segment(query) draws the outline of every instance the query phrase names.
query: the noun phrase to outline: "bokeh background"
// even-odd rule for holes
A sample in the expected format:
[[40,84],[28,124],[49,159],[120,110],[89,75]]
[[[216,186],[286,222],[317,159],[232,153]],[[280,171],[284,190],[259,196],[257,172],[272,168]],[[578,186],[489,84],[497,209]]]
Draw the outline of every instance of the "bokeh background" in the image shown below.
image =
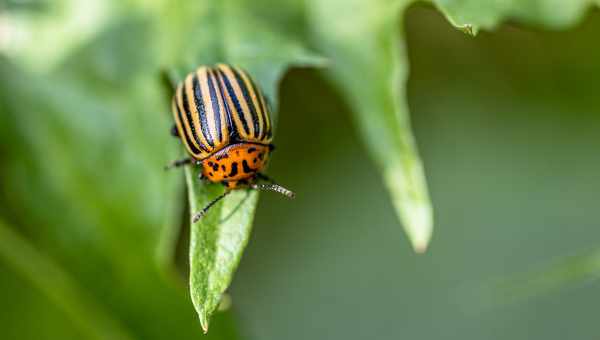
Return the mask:
[[[293,69],[281,83],[279,123],[270,174],[297,192],[297,199],[291,202],[266,193],[261,196],[253,233],[231,288],[232,307],[216,315],[207,338],[222,339],[598,339],[600,253],[599,246],[600,138],[600,13],[592,10],[581,23],[565,31],[548,31],[507,22],[496,30],[471,37],[455,29],[433,8],[420,4],[408,9],[405,22],[410,68],[408,99],[414,129],[435,210],[435,232],[429,251],[416,256],[398,223],[382,181],[354,129],[349,108],[335,88],[315,69]],[[178,236],[178,258],[173,265],[157,247],[167,205],[183,211],[183,195],[171,189],[182,183],[182,172],[162,173],[161,166],[179,153],[179,143],[168,136],[169,115],[159,116],[154,109],[163,104],[162,94],[144,84],[157,74],[126,82],[122,72],[143,67],[136,64],[104,65],[96,46],[88,46],[51,79],[31,76],[6,58],[0,59],[0,176],[1,183],[0,282],[0,339],[203,339],[185,284],[186,230]],[[109,34],[97,46],[118,46],[142,26],[143,22],[124,27],[123,34]],[[69,90],[87,79],[88,88],[78,90],[98,93],[96,102]],[[162,136],[154,140],[138,140],[128,127]],[[129,52],[143,60],[146,53],[133,47]],[[81,118],[65,112],[81,106]]]

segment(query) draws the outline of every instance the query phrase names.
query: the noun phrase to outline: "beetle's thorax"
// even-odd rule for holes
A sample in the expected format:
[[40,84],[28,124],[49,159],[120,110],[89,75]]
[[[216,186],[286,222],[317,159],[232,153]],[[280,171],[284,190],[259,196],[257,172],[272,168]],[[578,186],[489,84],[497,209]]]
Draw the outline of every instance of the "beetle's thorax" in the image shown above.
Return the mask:
[[254,179],[257,173],[265,168],[267,163],[271,147],[268,145],[249,143],[236,143],[228,146],[210,156],[202,161],[202,173],[205,178],[212,182],[221,182],[230,188],[235,188],[239,182],[248,182]]

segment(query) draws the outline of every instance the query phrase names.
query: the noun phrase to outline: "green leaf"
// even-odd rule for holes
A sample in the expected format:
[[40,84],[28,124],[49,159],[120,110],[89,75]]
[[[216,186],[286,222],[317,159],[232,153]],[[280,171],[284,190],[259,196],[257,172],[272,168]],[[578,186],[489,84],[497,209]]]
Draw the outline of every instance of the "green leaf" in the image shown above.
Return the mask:
[[[256,205],[258,198],[258,192],[247,190],[236,190],[229,195],[228,199],[216,204],[204,218],[198,223],[192,224],[191,229],[190,252],[190,291],[193,303],[198,313],[203,331],[207,332],[211,314],[216,310],[220,303],[223,294],[231,282],[234,273],[249,238]],[[223,186],[216,184],[209,184],[201,183],[198,179],[199,170],[187,168],[185,172],[190,203],[190,211],[192,215],[204,207],[215,197],[223,193]]]
[[[170,117],[158,83],[159,71],[173,66],[180,77],[200,65],[226,61],[247,68],[263,89],[277,111],[277,84],[289,66],[317,66],[326,61],[305,47],[308,39],[328,57],[330,69],[326,73],[354,108],[355,120],[393,198],[393,202],[416,251],[424,251],[432,234],[432,214],[421,164],[411,132],[405,93],[408,64],[402,32],[402,14],[411,1],[377,0],[188,1],[154,0],[113,1],[41,0],[39,8],[26,14],[19,1],[4,1],[3,26],[21,34],[3,34],[0,51],[12,60],[0,60],[0,103],[1,194],[9,199],[0,206],[1,215],[11,225],[0,225],[0,251],[4,259],[75,321],[75,325],[91,337],[180,338],[193,338],[198,332],[197,315],[205,331],[233,275],[249,237],[258,193],[239,190],[214,207],[202,222],[191,226],[190,265],[190,291],[197,314],[192,310],[187,293],[161,275],[151,258],[167,264],[178,234],[162,225],[176,219],[178,204],[170,202],[178,193],[176,173],[167,176],[161,168],[177,151],[178,143],[167,135]],[[593,1],[490,1],[484,4],[477,0],[432,0],[453,24],[472,34],[509,18],[556,28],[573,24]],[[207,185],[197,180],[197,169],[185,170],[191,212],[196,212],[224,189],[217,185]],[[582,268],[582,277],[597,266],[597,259]],[[160,313],[168,314],[169,323],[154,323]]]
[[60,308],[80,331],[89,339],[104,339],[129,340],[134,338],[116,319],[95,301],[85,294],[84,290],[58,265],[51,260],[48,256],[37,251],[29,242],[7,226],[4,222],[0,220],[0,258],[26,279],[34,288],[39,290]]
[[[422,165],[418,155],[410,127],[405,85],[409,68],[401,29],[404,10],[414,1],[394,0],[334,0],[328,1],[308,0],[312,40],[332,63],[326,74],[340,89],[354,111],[355,122],[380,170],[390,193],[395,207],[415,250],[420,253],[425,250],[432,235],[433,225],[432,209],[428,195]],[[454,26],[468,34],[475,35],[480,27],[491,28],[506,18],[515,18],[556,28],[564,27],[575,23],[590,4],[600,2],[596,0],[581,0],[560,2],[539,0],[503,2],[491,1],[484,5],[478,0],[433,0],[433,4],[443,13]]]
[[[180,77],[202,64],[211,64],[222,62],[238,65],[247,70],[263,90],[273,107],[272,120],[277,121],[277,85],[285,71],[291,66],[307,66],[323,64],[323,59],[309,52],[295,35],[284,33],[268,21],[260,20],[253,14],[261,7],[259,3],[248,1],[230,0],[217,2],[213,1],[190,2],[182,1],[174,5],[170,2],[165,10],[174,14],[165,16],[164,29],[169,34],[166,38],[171,46],[167,51],[175,51],[164,56],[166,65],[175,65],[174,72]],[[203,219],[191,226],[190,257],[190,293],[204,332],[208,330],[210,317],[219,305],[222,296],[229,285],[249,238],[255,209],[258,199],[258,193],[244,190],[237,190],[213,207]],[[224,191],[221,185],[210,185],[198,180],[198,169],[186,169],[186,179],[190,204],[191,216]],[[170,17],[178,19],[171,22]],[[271,8],[265,4],[267,11]]]
[[[0,134],[2,148],[1,187],[2,197],[11,197],[0,206],[0,212],[43,254],[61,267],[71,280],[57,279],[59,286],[54,288],[56,272],[45,278],[45,271],[26,267],[32,263],[11,259],[15,271],[43,277],[28,278],[69,316],[83,310],[87,313],[77,317],[90,320],[77,321],[76,327],[102,338],[114,338],[101,319],[91,327],[95,317],[102,314],[89,307],[97,306],[126,328],[132,338],[157,339],[170,337],[192,339],[202,334],[185,288],[162,274],[154,260],[159,250],[164,221],[172,218],[171,194],[177,190],[176,179],[163,171],[163,166],[176,151],[175,142],[168,134],[170,117],[163,99],[158,75],[160,68],[153,52],[157,50],[151,37],[153,20],[130,13],[123,21],[115,19],[113,25],[106,27],[85,46],[69,55],[61,66],[43,75],[19,67],[0,57],[0,98],[3,104],[0,122],[4,133]],[[210,338],[236,338],[227,312],[219,316]],[[80,287],[90,299],[74,302],[63,299],[79,299],[79,293],[70,290]],[[22,316],[24,320],[36,321],[36,310]],[[155,322],[160,314],[168,315],[169,323]]]
[[481,309],[495,308],[511,304],[520,303],[532,298],[548,295],[569,286],[590,282],[594,282],[600,279],[600,250],[596,250],[586,254],[582,254],[571,256],[555,261],[544,268],[532,270],[528,272],[512,275],[487,282],[479,287],[469,287],[469,294],[477,293],[475,300],[481,302]]
[[444,14],[451,24],[468,33],[474,35],[480,28],[491,29],[506,19],[514,19],[533,24],[537,24],[556,29],[565,28],[577,23],[588,8],[593,4],[600,5],[600,0],[572,0],[566,1],[544,0],[498,1],[464,0],[432,0],[437,8]]
[[[89,0],[84,2],[75,0],[37,0],[19,1],[11,0],[5,5],[0,4],[0,11],[4,5],[10,11],[5,19],[8,27],[14,29],[15,34],[8,34],[9,39],[5,42],[5,50],[20,63],[29,67],[45,71],[50,70],[60,64],[76,50],[90,41],[115,17],[122,5],[115,1]],[[3,49],[2,42],[0,42],[0,49]]]
[[420,253],[425,250],[431,237],[433,227],[431,206],[427,191],[422,165],[417,153],[414,139],[411,132],[405,91],[405,85],[408,72],[408,61],[404,51],[404,41],[399,37],[400,17],[405,4],[401,1],[333,0],[329,1],[311,0],[310,15],[314,40],[330,59],[334,61],[326,73],[341,90],[352,107],[356,124],[380,170],[390,193],[395,207],[415,250]]

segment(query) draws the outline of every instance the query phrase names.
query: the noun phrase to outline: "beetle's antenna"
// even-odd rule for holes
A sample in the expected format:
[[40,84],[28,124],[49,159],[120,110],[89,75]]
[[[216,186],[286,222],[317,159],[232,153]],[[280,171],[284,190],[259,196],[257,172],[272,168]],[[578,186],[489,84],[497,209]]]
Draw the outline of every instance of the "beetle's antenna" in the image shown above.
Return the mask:
[[271,191],[279,193],[289,198],[293,198],[295,197],[295,193],[277,184],[255,184],[250,184],[250,188],[258,190],[267,191]]
[[214,199],[209,203],[200,211],[194,215],[192,219],[192,223],[195,223],[201,219],[208,211],[212,206],[225,197],[231,192],[231,190],[227,190],[221,195]]

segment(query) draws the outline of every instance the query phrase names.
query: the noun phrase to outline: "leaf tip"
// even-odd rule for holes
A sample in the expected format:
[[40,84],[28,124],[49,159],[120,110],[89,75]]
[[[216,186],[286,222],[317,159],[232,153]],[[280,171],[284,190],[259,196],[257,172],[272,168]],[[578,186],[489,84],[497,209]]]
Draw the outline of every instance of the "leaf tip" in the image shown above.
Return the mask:
[[433,233],[433,210],[428,195],[423,170],[418,160],[409,165],[391,166],[386,170],[384,175],[387,184],[392,196],[393,203],[396,209],[397,214],[401,222],[415,252],[422,253],[426,251]]
[[429,205],[425,204],[418,204],[420,205],[413,206],[410,212],[410,215],[407,222],[409,225],[407,229],[411,243],[415,252],[420,254],[425,252],[427,249],[431,239],[433,231],[433,222],[431,209]]
[[456,26],[459,30],[468,35],[473,36],[473,37],[477,35],[478,31],[477,27],[473,26],[475,25],[467,24],[463,24],[465,25],[458,25]]
[[204,312],[199,313],[200,322],[203,333],[206,334],[208,333],[209,320],[209,316],[207,312],[203,311]]
[[468,23],[460,23],[455,19],[453,15],[448,12],[443,6],[437,6],[437,8],[454,27],[462,32],[471,36],[476,36],[480,28],[476,25]]
[[421,242],[412,242],[413,248],[416,254],[422,254],[426,252],[428,245],[428,241],[425,241]]

